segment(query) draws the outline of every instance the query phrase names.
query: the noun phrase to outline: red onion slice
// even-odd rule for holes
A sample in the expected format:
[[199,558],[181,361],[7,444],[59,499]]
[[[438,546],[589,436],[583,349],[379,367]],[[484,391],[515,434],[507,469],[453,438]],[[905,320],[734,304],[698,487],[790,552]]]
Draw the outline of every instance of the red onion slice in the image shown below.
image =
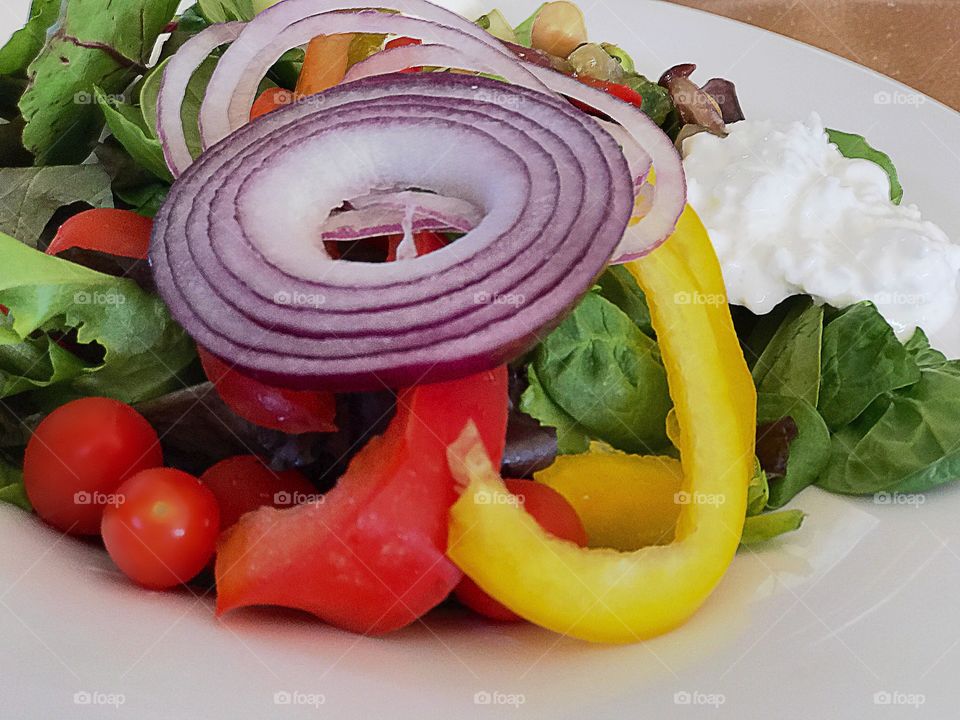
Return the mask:
[[[567,97],[584,102],[612,119],[616,124],[600,120],[596,121],[620,143],[627,158],[635,181],[637,194],[651,200],[648,212],[637,222],[630,226],[614,256],[613,263],[622,263],[645,255],[665,240],[673,230],[686,202],[685,180],[681,159],[673,144],[657,125],[643,112],[603,91],[581,83],[577,79],[533,63],[523,62],[526,69],[549,88]],[[457,49],[433,45],[403,47],[375,54],[351,68],[346,79],[352,80],[400,70],[407,67],[429,65],[484,72],[489,72],[488,68]],[[651,187],[646,182],[651,165],[656,171],[656,185]],[[529,87],[529,83],[520,78],[519,83]]]
[[157,103],[157,128],[166,162],[174,177],[178,177],[194,160],[186,142],[181,115],[181,110],[186,91],[193,74],[214,50],[237,39],[246,24],[239,22],[212,25],[191,38],[169,59],[161,79]]
[[408,192],[380,193],[350,201],[354,209],[333,215],[322,227],[322,239],[350,241],[399,234],[411,235],[416,232],[446,230],[466,233],[473,229],[482,219],[482,215],[473,205],[455,198],[448,198],[428,193]]
[[[457,377],[506,362],[533,346],[593,284],[622,236],[633,207],[633,187],[625,157],[613,139],[589,117],[552,95],[487,79],[446,73],[383,76],[342,85],[323,94],[323,102],[294,104],[247,125],[202,155],[175,184],[155,223],[151,254],[157,285],[176,318],[199,343],[253,376],[287,387],[344,390],[408,385]],[[415,188],[462,201],[483,212],[482,220],[460,240],[432,254],[402,263],[370,264],[333,260],[326,253],[318,231],[343,202],[377,193],[396,193]]]
[[359,10],[348,2],[333,0],[284,0],[257,16],[225,53],[210,81],[200,115],[201,133],[205,148],[215,144],[246,123],[261,79],[284,52],[307,43],[316,36],[350,33],[396,34],[420,38],[425,42],[457,47],[509,81],[543,87],[506,49],[479,27],[455,14],[423,0],[395,0],[386,4],[385,8],[414,13],[420,17],[390,14],[372,10]]

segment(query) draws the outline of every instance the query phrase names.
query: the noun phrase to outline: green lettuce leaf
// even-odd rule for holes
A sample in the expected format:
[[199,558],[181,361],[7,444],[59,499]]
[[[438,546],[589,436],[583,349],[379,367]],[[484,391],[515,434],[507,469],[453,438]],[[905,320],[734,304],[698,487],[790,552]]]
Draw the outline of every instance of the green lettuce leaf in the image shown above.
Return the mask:
[[[625,452],[646,454],[659,452],[667,446],[666,416],[672,405],[667,389],[666,374],[655,342],[641,332],[628,315],[596,292],[590,292],[573,311],[541,344],[534,353],[531,365],[543,397],[548,398],[576,423],[576,428],[589,437],[601,440]],[[532,400],[525,405],[532,408]]]
[[76,166],[57,166],[37,168],[0,168],[0,232],[16,237],[31,247],[35,247],[45,227],[59,208],[79,202],[86,203],[97,208],[114,206],[110,178],[102,168],[96,165],[80,165]]
[[651,338],[655,337],[649,310],[643,291],[628,270],[622,264],[609,267],[603,274],[597,282],[600,295],[607,299],[628,315],[642,332]]
[[890,157],[886,154],[870,146],[863,136],[839,131],[831,129],[827,129],[829,141],[835,144],[842,155],[852,159],[863,159],[873,162],[882,168],[888,176],[890,184],[890,198],[893,203],[899,204],[903,196],[903,189],[898,177],[897,171]]
[[197,4],[204,18],[213,23],[219,23],[231,21],[249,21],[255,16],[252,0],[198,0]]
[[641,110],[645,113],[658,125],[663,126],[674,107],[672,100],[667,89],[639,74],[634,73],[627,76],[622,82],[633,89],[641,95],[643,99]]
[[[194,381],[191,374],[196,356],[194,343],[171,318],[163,302],[127,279],[106,275],[32,249],[8,236],[0,233],[0,302],[11,311],[0,325],[0,375],[5,390],[0,399],[12,395],[25,396],[33,409],[45,411],[74,398],[91,395],[106,395],[129,403],[149,399]],[[96,347],[95,357],[84,360],[90,352],[75,355],[53,340],[61,336],[69,338],[71,344],[87,351]],[[44,331],[55,334],[44,341]]]
[[787,510],[748,517],[745,522],[741,541],[741,545],[749,545],[770,540],[780,535],[797,530],[802,526],[805,515],[801,510]]
[[53,26],[59,16],[61,0],[32,0],[29,20],[23,28],[15,32],[8,42],[0,51],[0,75],[25,76],[28,65],[40,52],[45,42],[48,29]]
[[22,472],[11,465],[0,459],[0,502],[14,505],[28,511],[32,511],[32,506],[28,499],[24,488],[23,481]]
[[161,180],[172,182],[173,178],[166,164],[160,142],[148,130],[139,109],[127,104],[111,101],[100,88],[95,88],[96,102],[104,114],[108,127],[113,135],[136,162]]
[[144,71],[159,35],[172,18],[178,4],[177,0],[116,0],[106,3],[101,0],[64,0],[57,23],[57,30],[47,38],[43,48],[27,69],[29,84],[19,101],[19,108],[26,122],[23,134],[23,144],[35,156],[37,164],[77,164],[87,157],[102,127],[102,120],[93,100],[94,87],[98,87],[108,94],[121,93],[130,82]]
[[760,464],[759,461],[755,460],[755,466],[753,475],[748,486],[748,496],[746,514],[748,517],[760,514],[767,507],[769,496],[769,485],[767,476]]
[[539,421],[541,425],[555,428],[557,432],[558,450],[559,454],[578,454],[586,452],[589,447],[590,439],[574,418],[553,401],[544,389],[537,375],[535,367],[531,364],[527,370],[529,385],[521,397],[519,409]]
[[877,398],[883,393],[912,385],[920,380],[920,367],[871,302],[861,302],[850,307],[828,323],[823,332],[821,387],[818,409],[831,430],[836,430],[854,420]]

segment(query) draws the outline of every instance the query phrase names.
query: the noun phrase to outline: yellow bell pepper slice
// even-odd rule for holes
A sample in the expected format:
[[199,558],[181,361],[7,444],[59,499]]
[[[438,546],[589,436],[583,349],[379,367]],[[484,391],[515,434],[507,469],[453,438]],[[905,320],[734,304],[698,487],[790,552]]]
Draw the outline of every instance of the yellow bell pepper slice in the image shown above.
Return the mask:
[[513,502],[470,426],[447,453],[452,469],[465,490],[452,509],[447,555],[486,592],[526,619],[557,632],[590,641],[620,643],[637,641],[669,631],[686,621],[704,602],[725,573],[736,552],[743,527],[748,485],[754,463],[755,391],[734,333],[719,266],[706,232],[695,213],[688,206],[669,241],[648,256],[628,265],[646,294],[675,405],[683,479],[682,488],[690,502],[681,506],[674,543],[625,552],[595,548],[583,549],[549,535],[522,509]]
[[668,544],[674,540],[676,523],[682,505],[678,502],[683,476],[680,462],[670,457],[632,455],[600,447],[595,442],[588,453],[560,456],[549,467],[534,474],[535,480],[559,492],[577,512],[587,534],[589,547],[610,548],[622,551],[634,551],[646,546]]

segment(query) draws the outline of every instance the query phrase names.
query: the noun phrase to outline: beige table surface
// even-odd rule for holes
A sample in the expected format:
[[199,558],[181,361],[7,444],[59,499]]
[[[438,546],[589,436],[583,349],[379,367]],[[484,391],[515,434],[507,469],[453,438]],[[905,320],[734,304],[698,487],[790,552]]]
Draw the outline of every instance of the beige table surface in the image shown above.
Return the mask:
[[840,55],[892,77],[960,111],[960,0],[671,0],[677,3],[726,16],[791,37]]

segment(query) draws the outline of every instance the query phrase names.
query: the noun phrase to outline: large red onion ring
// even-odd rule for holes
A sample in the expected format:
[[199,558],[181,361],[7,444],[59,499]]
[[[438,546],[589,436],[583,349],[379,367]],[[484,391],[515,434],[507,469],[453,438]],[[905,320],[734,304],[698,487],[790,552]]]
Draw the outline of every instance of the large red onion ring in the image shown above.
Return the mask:
[[[243,372],[275,384],[304,389],[357,390],[408,385],[457,377],[506,362],[533,346],[594,282],[622,238],[634,204],[633,180],[620,146],[596,122],[564,101],[546,93],[483,78],[447,73],[390,74],[349,83],[268,115],[240,129],[202,155],[174,185],[156,221],[150,255],[158,288],[176,318],[203,347],[235,364]],[[364,264],[330,259],[318,231],[341,203],[376,193],[396,193],[412,188],[458,199],[482,212],[484,218],[459,241],[427,256],[400,263]]]

